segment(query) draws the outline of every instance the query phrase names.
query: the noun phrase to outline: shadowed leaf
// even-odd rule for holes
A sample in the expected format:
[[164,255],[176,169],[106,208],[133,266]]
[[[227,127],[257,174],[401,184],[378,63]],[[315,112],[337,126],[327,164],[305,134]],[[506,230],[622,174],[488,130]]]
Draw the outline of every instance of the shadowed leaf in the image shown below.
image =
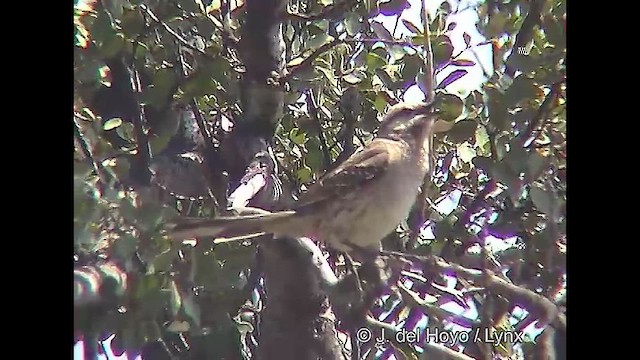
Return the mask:
[[384,2],[379,2],[380,13],[386,16],[399,15],[405,9],[409,8],[410,4],[408,0],[391,0]]

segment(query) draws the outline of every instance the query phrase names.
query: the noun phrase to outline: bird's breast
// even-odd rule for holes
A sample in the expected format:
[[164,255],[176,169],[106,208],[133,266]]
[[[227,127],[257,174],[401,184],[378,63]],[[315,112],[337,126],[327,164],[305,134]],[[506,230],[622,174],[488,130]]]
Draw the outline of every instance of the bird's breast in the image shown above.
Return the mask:
[[347,251],[351,250],[350,243],[362,248],[379,248],[380,241],[397,227],[407,216],[416,198],[425,175],[422,165],[408,159],[404,159],[394,163],[385,174],[358,193],[353,193],[347,199],[349,206],[336,206],[333,212],[335,216],[323,220],[318,234],[333,247],[338,250]]

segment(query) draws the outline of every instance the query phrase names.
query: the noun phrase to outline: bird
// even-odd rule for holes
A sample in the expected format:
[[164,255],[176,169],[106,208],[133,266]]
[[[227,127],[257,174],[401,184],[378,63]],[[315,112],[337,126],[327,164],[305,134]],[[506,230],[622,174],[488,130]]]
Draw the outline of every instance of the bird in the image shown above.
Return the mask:
[[402,102],[390,107],[383,117],[375,138],[309,187],[288,210],[272,212],[257,209],[255,214],[236,216],[222,216],[214,218],[180,218],[168,228],[168,236],[174,239],[204,238],[208,237],[234,239],[248,238],[265,234],[272,234],[276,237],[307,237],[324,243],[334,250],[349,253],[360,251],[379,252],[382,239],[394,230],[408,215],[419,193],[426,176],[430,175],[433,138],[438,112],[431,103],[421,102],[414,103]]

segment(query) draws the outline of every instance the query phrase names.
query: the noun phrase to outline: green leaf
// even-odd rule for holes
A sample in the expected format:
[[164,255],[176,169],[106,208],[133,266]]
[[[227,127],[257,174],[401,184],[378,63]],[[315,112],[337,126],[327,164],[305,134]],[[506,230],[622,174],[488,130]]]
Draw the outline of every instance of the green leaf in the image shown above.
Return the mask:
[[558,19],[553,16],[545,16],[542,25],[546,37],[549,42],[554,45],[561,48],[566,48],[566,42],[565,25],[563,21]]
[[133,10],[125,9],[122,17],[121,24],[123,32],[127,37],[132,39],[138,36],[142,32],[145,27],[144,19],[141,13],[137,10]]
[[106,131],[111,130],[120,126],[121,124],[122,126],[123,120],[120,118],[111,118],[104,123],[103,128]]
[[120,126],[116,128],[116,131],[119,136],[123,139],[131,143],[135,142],[134,130],[134,126],[130,123],[126,122]]
[[303,132],[298,128],[294,128],[289,132],[289,137],[294,143],[298,145],[302,145],[305,143],[306,139],[306,134]]
[[323,33],[311,37],[307,42],[306,46],[312,49],[316,49],[329,42],[333,40],[333,37],[327,34],[327,33]]
[[178,2],[183,10],[187,12],[194,13],[201,13],[206,9],[202,9],[200,5],[203,4],[199,1],[195,0],[179,0]]
[[390,0],[388,1],[379,1],[379,6],[380,10],[383,14],[388,16],[393,15],[399,15],[405,9],[410,7],[409,0]]
[[129,198],[122,198],[120,201],[120,215],[122,215],[126,221],[133,223],[135,221],[137,214],[137,210],[134,206]]
[[456,95],[444,93],[437,96],[434,106],[438,109],[440,118],[446,121],[453,121],[457,119],[462,113],[464,109],[464,103],[462,99]]
[[161,223],[163,219],[163,211],[160,205],[150,203],[146,203],[137,209],[137,224],[140,230],[145,232],[152,231],[158,228]]
[[361,82],[366,76],[363,72],[359,70],[356,70],[348,74],[344,75],[342,79],[346,82],[352,85],[355,85]]
[[391,41],[393,38],[390,32],[386,29],[382,23],[376,21],[372,21],[370,25],[372,30],[374,31],[376,35],[379,39]]
[[123,0],[103,0],[103,3],[105,7],[113,17],[115,19],[121,19],[121,18],[123,14]]
[[450,39],[447,35],[440,35],[432,41],[434,64],[441,64],[446,62],[450,60],[454,49],[452,43]]
[[137,239],[132,236],[127,234],[121,237],[114,242],[112,249],[114,253],[120,260],[125,261],[129,260],[135,252],[137,248],[137,243],[138,243]]
[[450,130],[446,133],[449,140],[455,143],[461,143],[471,139],[475,136],[477,127],[477,122],[473,120],[461,120],[463,121],[456,122]]
[[156,256],[156,257],[153,261],[153,267],[156,273],[160,273],[165,272],[170,270],[173,262],[177,254],[177,252],[173,249],[169,249]]
[[382,82],[386,87],[388,89],[392,91],[398,90],[401,86],[400,82],[396,82],[395,80],[388,72],[381,68],[377,69],[375,69],[375,73]]
[[315,174],[321,174],[324,169],[324,156],[320,147],[320,142],[318,138],[314,137],[315,138],[310,138],[307,144],[307,149],[308,153],[305,159],[305,163],[312,169]]
[[522,74],[516,78],[506,92],[504,96],[504,102],[509,106],[514,106],[519,104],[523,100],[530,100],[538,98],[544,96],[544,92],[534,83],[534,80]]
[[184,113],[178,114],[172,111],[165,111],[165,114],[162,118],[153,128],[154,134],[150,135],[148,140],[150,149],[152,154],[158,154],[163,151],[178,131],[180,123],[178,116],[189,116],[183,112]]
[[153,83],[144,91],[143,100],[145,104],[153,106],[156,110],[164,110],[169,101],[177,81],[176,75],[172,69],[165,68],[158,70],[154,76]]
[[386,65],[387,65],[387,63],[386,59],[377,54],[373,52],[363,52],[363,54],[366,54],[366,64],[369,69],[375,69],[380,68]]
[[362,20],[361,16],[353,12],[349,12],[345,17],[344,21],[345,29],[348,35],[352,37],[358,34],[362,29]]
[[504,159],[511,169],[514,174],[520,174],[526,171],[527,167],[528,154],[528,150],[519,145],[516,141],[510,141],[510,147],[509,152],[506,153]]
[[375,109],[378,113],[382,113],[385,110],[388,103],[387,98],[382,93],[378,93],[376,96],[373,104]]
[[402,23],[406,26],[408,30],[412,32],[414,34],[422,34],[422,30],[408,20],[404,19],[401,19]]
[[532,151],[527,162],[526,179],[530,182],[535,181],[548,166],[550,162],[551,158],[543,156],[536,151]]
[[125,39],[123,34],[118,33],[108,37],[105,40],[99,47],[100,54],[105,58],[110,58],[116,56],[123,48],[125,44]]
[[191,320],[195,324],[197,328],[201,328],[201,310],[192,292],[182,298],[183,309],[185,313]]
[[522,194],[522,181],[520,181],[519,176],[513,172],[507,164],[503,162],[497,162],[492,168],[492,177],[503,185],[507,187],[507,192],[511,201],[514,205],[517,204]]
[[489,121],[500,130],[505,130],[509,127],[508,116],[507,109],[504,100],[504,95],[500,93],[497,89],[493,88],[486,88],[486,92],[488,96],[489,117]]
[[480,126],[476,128],[475,137],[475,143],[476,147],[482,151],[484,153],[490,153],[491,149],[490,139],[487,132],[485,127],[484,126]]
[[195,285],[204,286],[205,290],[214,292],[218,290],[220,283],[222,268],[215,254],[210,251],[203,251],[198,249],[194,249],[195,256],[194,256],[196,264],[195,265],[196,271],[194,279]]
[[307,183],[311,181],[312,179],[312,172],[310,168],[306,166],[304,166],[297,170],[296,174],[299,182],[302,183]]
[[115,36],[115,30],[111,23],[110,17],[105,10],[96,10],[96,18],[93,22],[89,28],[90,35],[97,44],[102,44],[107,38]]
[[551,194],[547,191],[535,186],[531,186],[530,193],[531,199],[538,210],[545,214],[549,216],[553,216],[553,200]]
[[485,174],[490,175],[492,174],[494,163],[492,159],[488,157],[478,156],[476,156],[472,161],[473,165],[477,168],[482,170]]
[[183,86],[183,89],[185,93],[185,98],[198,97],[205,95],[209,95],[217,93],[218,89],[218,83],[213,79],[222,79],[226,77],[225,73],[229,71],[229,65],[228,61],[220,57],[215,60],[206,62],[201,66],[195,74],[190,76]]
[[402,82],[407,85],[416,81],[416,78],[423,65],[422,59],[417,55],[408,55],[403,58],[403,66],[401,72],[401,77],[404,81]]
[[169,289],[170,295],[170,308],[173,315],[174,316],[176,316],[182,306],[182,297],[175,282],[176,281],[170,281]]
[[458,145],[457,148],[458,155],[461,161],[465,163],[470,163],[472,160],[476,155],[476,153],[474,149],[469,144],[465,143],[465,144]]
[[502,12],[495,12],[490,16],[489,21],[485,35],[488,39],[496,36],[504,32],[506,26],[509,19],[510,14]]

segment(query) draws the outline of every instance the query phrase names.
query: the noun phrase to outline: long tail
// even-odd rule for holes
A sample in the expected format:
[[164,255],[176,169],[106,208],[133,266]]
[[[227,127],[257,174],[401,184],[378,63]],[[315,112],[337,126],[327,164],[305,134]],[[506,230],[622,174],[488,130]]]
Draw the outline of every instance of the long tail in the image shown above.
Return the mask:
[[273,232],[284,222],[288,221],[297,213],[294,211],[284,211],[282,212],[269,213],[254,215],[247,215],[232,217],[219,217],[211,219],[203,218],[194,218],[184,217],[180,218],[173,223],[167,225],[167,234],[172,238],[176,240],[182,240],[192,238],[212,237],[219,238],[224,238],[224,241],[229,241],[250,238]]

